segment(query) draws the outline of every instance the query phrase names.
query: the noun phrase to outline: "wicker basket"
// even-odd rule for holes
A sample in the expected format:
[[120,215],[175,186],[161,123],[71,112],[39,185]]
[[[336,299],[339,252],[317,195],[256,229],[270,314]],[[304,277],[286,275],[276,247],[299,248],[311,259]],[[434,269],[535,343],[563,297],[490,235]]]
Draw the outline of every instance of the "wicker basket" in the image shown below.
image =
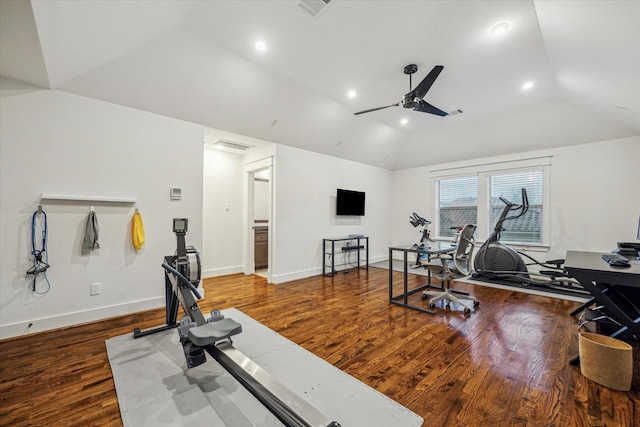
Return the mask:
[[633,351],[630,345],[620,340],[603,335],[587,332],[580,332],[579,337],[579,349],[581,372],[585,377],[600,384],[613,389],[623,391],[629,391],[631,386],[633,371]]

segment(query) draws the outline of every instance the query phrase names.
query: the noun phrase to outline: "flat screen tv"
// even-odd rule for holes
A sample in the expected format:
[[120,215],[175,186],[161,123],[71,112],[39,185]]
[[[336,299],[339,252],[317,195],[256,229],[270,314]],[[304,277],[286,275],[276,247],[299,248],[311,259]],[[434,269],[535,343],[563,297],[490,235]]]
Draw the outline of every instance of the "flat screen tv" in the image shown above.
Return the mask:
[[340,189],[337,189],[336,211],[336,215],[355,216],[365,216],[365,193],[363,192]]

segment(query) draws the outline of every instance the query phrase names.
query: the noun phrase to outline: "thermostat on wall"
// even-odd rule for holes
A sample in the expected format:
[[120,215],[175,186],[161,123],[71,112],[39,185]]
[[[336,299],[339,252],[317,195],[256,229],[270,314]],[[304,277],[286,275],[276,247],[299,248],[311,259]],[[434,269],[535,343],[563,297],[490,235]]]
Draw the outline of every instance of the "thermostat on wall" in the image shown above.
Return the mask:
[[170,190],[170,199],[173,200],[180,200],[182,197],[182,189],[179,187],[171,187]]

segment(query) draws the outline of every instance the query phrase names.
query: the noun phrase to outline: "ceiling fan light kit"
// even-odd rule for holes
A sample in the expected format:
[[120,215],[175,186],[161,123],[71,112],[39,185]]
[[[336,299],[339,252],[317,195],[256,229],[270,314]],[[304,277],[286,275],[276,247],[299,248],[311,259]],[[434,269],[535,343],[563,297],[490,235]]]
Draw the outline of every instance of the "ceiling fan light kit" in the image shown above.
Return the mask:
[[[409,75],[410,83],[410,91],[403,96],[403,100],[398,103],[361,111],[354,113],[356,115],[367,113],[395,106],[402,106],[408,109],[412,109],[415,111],[427,113],[444,117],[450,114],[426,102],[423,98],[429,90],[444,67],[440,65],[436,65],[424,79],[419,83],[415,89],[412,88],[412,74],[416,73],[418,69],[417,64],[410,64],[404,67],[404,74]],[[463,111],[455,110],[457,115]]]

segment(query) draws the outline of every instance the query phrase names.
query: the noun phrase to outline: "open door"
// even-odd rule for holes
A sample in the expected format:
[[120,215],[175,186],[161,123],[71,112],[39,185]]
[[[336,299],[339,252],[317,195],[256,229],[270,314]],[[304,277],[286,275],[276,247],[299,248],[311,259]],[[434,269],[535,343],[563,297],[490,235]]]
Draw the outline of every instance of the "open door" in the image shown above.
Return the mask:
[[258,274],[267,278],[267,282],[271,282],[271,274],[272,270],[274,225],[272,219],[273,170],[271,157],[245,165],[245,186],[246,190],[245,207],[245,264],[245,274]]
[[270,183],[269,168],[255,172],[253,175],[253,220],[254,242],[254,261],[255,273],[266,278],[269,265],[269,246],[270,210],[269,189]]

